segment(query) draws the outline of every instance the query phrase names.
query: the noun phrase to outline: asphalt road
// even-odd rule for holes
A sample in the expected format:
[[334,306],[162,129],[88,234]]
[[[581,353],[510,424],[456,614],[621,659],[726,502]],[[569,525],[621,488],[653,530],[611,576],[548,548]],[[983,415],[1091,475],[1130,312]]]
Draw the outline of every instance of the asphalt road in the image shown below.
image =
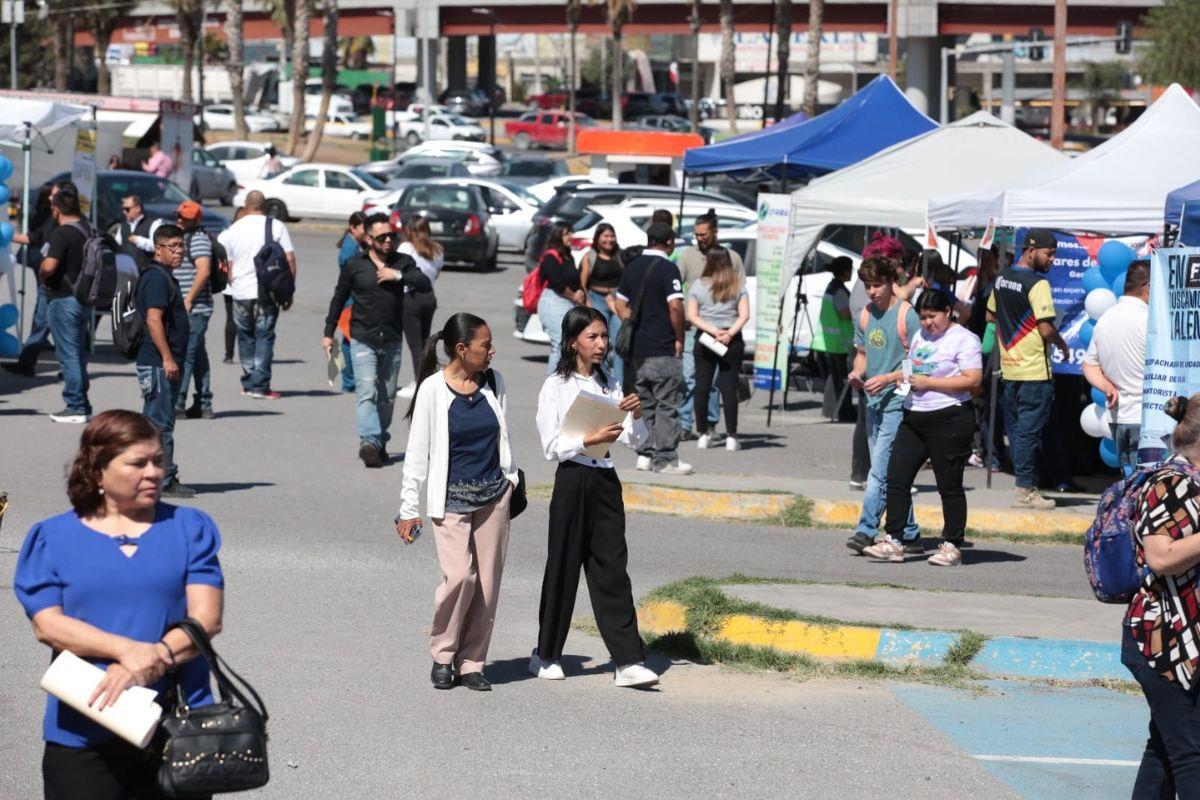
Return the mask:
[[[651,665],[666,672],[659,692],[617,690],[600,639],[575,632],[568,643],[567,681],[553,685],[527,678],[525,664],[534,642],[547,522],[545,502],[536,502],[514,525],[488,675],[498,684],[492,695],[430,689],[427,633],[438,572],[430,536],[406,548],[392,532],[402,465],[367,472],[357,460],[352,398],[328,390],[318,341],[336,270],[333,233],[298,230],[299,294],[295,307],[280,319],[274,387],[285,395],[276,403],[239,397],[236,366],[215,364],[216,421],[180,421],[176,454],[184,480],[202,492],[194,501],[221,526],[227,585],[226,631],[216,643],[228,660],[260,690],[270,708],[272,783],[255,796],[282,798],[389,798],[484,793],[497,797],[654,795],[661,798],[762,796],[998,798],[1016,795],[881,682],[810,682],[654,659]],[[1075,548],[984,545],[990,560],[971,569],[937,570],[920,563],[895,567],[852,558],[842,544],[846,534],[694,520],[680,516],[630,516],[629,539],[635,594],[686,576],[743,573],[827,581],[878,580],[921,587],[1087,596]],[[32,523],[66,508],[62,477],[80,428],[53,424],[45,415],[61,406],[51,360],[33,382],[0,375],[0,485],[13,503],[0,536],[0,719],[0,798],[38,796],[42,696],[36,684],[49,656],[35,641],[9,587],[16,550]],[[499,351],[496,362],[511,388],[509,419],[518,457],[533,483],[550,483],[553,467],[539,458],[532,413],[544,369],[544,348],[511,339],[511,302],[523,272],[518,265],[485,275],[449,269],[440,278],[438,325],[451,310],[472,310],[492,322]],[[752,413],[745,428],[760,445],[738,453],[696,452],[691,461],[711,472],[817,475],[845,469],[847,426],[791,426],[766,435]],[[141,408],[132,368],[102,347],[91,373],[95,408]],[[222,309],[207,342],[219,361]],[[920,743],[919,756],[899,755],[888,743]],[[401,452],[407,426],[396,423],[394,452]],[[576,614],[590,614],[586,592],[581,592]],[[632,469],[633,454],[622,454],[619,467]]]

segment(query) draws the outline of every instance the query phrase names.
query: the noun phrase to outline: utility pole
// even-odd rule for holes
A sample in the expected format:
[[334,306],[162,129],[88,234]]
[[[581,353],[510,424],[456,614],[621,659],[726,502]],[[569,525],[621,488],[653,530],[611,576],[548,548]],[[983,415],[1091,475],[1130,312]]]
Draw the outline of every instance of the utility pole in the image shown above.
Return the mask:
[[889,44],[888,63],[888,74],[893,82],[897,80],[898,70],[898,26],[899,0],[890,0],[888,20],[888,40]]
[[0,22],[9,24],[10,78],[10,85],[12,90],[16,90],[18,86],[17,33],[17,26],[24,22],[24,0],[0,0]]
[[1052,101],[1050,143],[1052,147],[1061,150],[1064,144],[1065,122],[1067,20],[1067,0],[1056,0],[1054,22],[1054,47],[1052,71]]

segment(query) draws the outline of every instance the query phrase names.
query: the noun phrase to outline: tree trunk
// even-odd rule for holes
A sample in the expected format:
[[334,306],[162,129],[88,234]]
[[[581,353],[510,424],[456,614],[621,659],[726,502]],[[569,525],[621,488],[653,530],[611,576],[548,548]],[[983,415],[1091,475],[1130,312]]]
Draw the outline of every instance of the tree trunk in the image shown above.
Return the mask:
[[287,155],[296,156],[299,149],[300,139],[304,135],[305,121],[305,85],[308,73],[308,52],[310,9],[307,0],[294,0],[294,21],[292,27],[292,52],[291,56],[293,105],[285,151]]
[[623,51],[620,26],[614,26],[613,31],[612,93],[612,118],[614,130],[622,130],[623,120],[623,110],[622,103],[624,91],[623,59],[624,55]]
[[577,20],[570,29],[569,38],[570,45],[569,64],[569,85],[568,104],[569,108],[568,129],[568,155],[572,156],[576,155],[576,144],[577,126],[575,114],[576,110],[576,75],[577,71],[576,54],[576,33],[578,24]]
[[226,23],[226,33],[228,49],[228,59],[226,64],[231,90],[234,115],[234,134],[236,139],[245,139],[248,134],[245,118],[244,75],[244,39],[243,0],[229,0]]
[[804,112],[810,117],[814,117],[817,112],[818,98],[818,87],[820,67],[820,47],[823,25],[824,0],[810,0],[809,7],[808,45],[804,76],[805,81],[803,105]]
[[724,90],[727,115],[731,132],[737,133],[737,109],[734,90],[735,82],[734,21],[732,0],[721,0],[720,7],[721,47],[721,79]]
[[176,5],[183,57],[183,73],[181,87],[181,101],[188,103],[194,102],[193,78],[193,71],[196,61],[195,55],[197,51],[196,12],[191,2],[183,2]]
[[699,61],[700,33],[703,22],[701,4],[701,0],[693,0],[691,15],[689,19],[690,29],[692,34],[694,51],[692,61],[690,82],[691,86],[691,98],[690,121],[693,133],[699,133],[699,101],[700,97],[699,82],[700,65]]
[[322,90],[321,103],[312,133],[308,137],[302,160],[308,162],[315,160],[317,150],[321,142],[332,96],[336,83],[338,63],[338,7],[337,0],[323,0],[323,11],[324,41],[321,63],[322,73]]
[[67,89],[69,71],[70,43],[68,36],[70,25],[69,15],[56,16],[54,23],[54,86],[56,90],[63,91]]
[[776,122],[780,121],[784,115],[784,108],[790,89],[789,61],[790,57],[790,41],[792,33],[792,7],[791,0],[777,0],[777,33],[778,37],[777,46],[777,87],[774,114]]
[[110,72],[106,60],[106,56],[113,33],[113,28],[102,25],[94,28],[94,36],[98,55],[96,59],[97,75],[97,94],[108,96],[111,92],[111,81]]

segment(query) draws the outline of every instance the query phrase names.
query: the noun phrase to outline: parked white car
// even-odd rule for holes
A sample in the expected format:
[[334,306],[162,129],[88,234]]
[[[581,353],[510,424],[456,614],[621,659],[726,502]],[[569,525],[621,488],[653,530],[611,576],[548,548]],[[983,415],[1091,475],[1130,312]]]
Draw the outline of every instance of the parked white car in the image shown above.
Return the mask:
[[[324,134],[333,137],[361,140],[366,140],[371,137],[372,129],[372,121],[368,118],[360,117],[352,113],[348,113],[329,111],[323,130]],[[310,116],[306,118],[306,130],[310,132],[314,130],[316,122],[316,116]]]
[[618,182],[614,177],[606,176],[576,175],[572,174],[553,178],[527,187],[542,203],[548,202],[560,187],[569,188],[586,184],[590,185],[605,184],[617,184]]
[[[449,113],[430,114],[428,140],[433,141],[467,141],[484,142],[487,134],[480,125],[460,115]],[[398,134],[411,146],[426,140],[425,120],[418,116],[411,120],[400,120]]]
[[370,162],[359,165],[359,167],[385,182],[395,176],[396,169],[411,159],[424,157],[460,160],[471,174],[482,177],[496,176],[500,171],[505,159],[504,153],[492,145],[482,142],[452,141],[431,141],[418,143],[390,159]]
[[265,212],[281,220],[293,218],[329,218],[344,222],[352,212],[359,211],[367,204],[385,205],[398,200],[399,191],[388,191],[377,179],[355,168],[338,164],[300,164],[270,179],[250,181],[239,192],[234,204],[241,205],[248,191],[260,190],[266,198]]
[[[249,182],[262,178],[265,165],[267,161],[266,148],[269,143],[249,141],[224,141],[209,146],[204,149],[228,168],[234,175],[239,185],[244,186]],[[285,170],[300,163],[300,159],[288,156],[279,156],[281,164]]]
[[[204,126],[211,130],[231,131],[235,129],[234,120],[234,110],[232,104],[212,104],[204,107],[201,114]],[[248,112],[244,114],[248,131],[254,133],[276,131],[281,130],[281,125],[277,119],[267,114]],[[195,121],[199,123],[198,117]]]

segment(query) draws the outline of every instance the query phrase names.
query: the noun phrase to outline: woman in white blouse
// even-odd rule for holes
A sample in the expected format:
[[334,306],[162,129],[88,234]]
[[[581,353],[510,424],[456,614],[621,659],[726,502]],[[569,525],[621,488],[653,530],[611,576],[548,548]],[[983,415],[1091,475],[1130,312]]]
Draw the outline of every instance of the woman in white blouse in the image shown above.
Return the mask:
[[[491,689],[482,674],[492,632],[509,534],[511,495],[519,480],[506,426],[506,395],[503,379],[489,366],[495,352],[489,327],[484,320],[469,313],[453,314],[425,348],[415,396],[408,412],[410,432],[405,454],[400,511],[396,519],[397,533],[410,544],[420,523],[420,488],[424,483],[426,513],[431,519],[437,555],[444,577],[435,594],[435,609],[429,647],[434,661],[430,677],[435,689],[449,689],[458,684],[480,692]],[[450,363],[438,371],[437,348],[440,341]]]
[[[410,350],[414,379],[418,372],[422,353],[432,329],[432,323],[437,307],[436,295],[432,289],[427,292],[413,292],[406,290],[402,313],[403,334]],[[441,244],[433,240],[428,219],[419,215],[410,219],[405,230],[406,239],[397,250],[412,257],[421,271],[429,278],[431,285],[436,282],[444,263],[444,250]]]
[[[616,667],[616,686],[643,687],[658,683],[658,675],[644,665],[645,649],[639,633],[628,571],[622,487],[606,446],[618,441],[632,449],[642,444],[650,434],[641,418],[641,406],[636,394],[624,395],[618,383],[601,369],[610,346],[606,318],[593,308],[578,305],[565,313],[556,369],[544,382],[538,400],[537,425],[546,459],[559,462],[550,505],[548,554],[541,594],[539,639],[530,661],[529,672],[543,679],[564,679],[560,661],[571,622],[581,567],[585,572],[597,625]],[[580,392],[606,397],[626,412],[625,419],[582,436],[562,433],[562,420]]]

